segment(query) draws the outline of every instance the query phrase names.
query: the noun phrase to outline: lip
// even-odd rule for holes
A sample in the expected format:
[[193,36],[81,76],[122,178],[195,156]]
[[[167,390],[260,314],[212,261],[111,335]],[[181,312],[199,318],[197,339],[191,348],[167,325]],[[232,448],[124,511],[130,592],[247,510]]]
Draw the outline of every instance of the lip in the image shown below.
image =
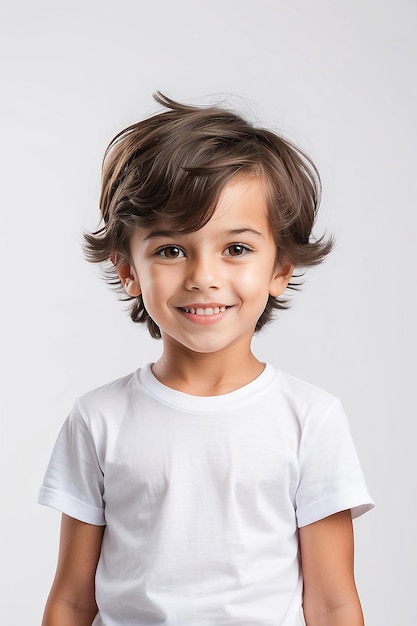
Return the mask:
[[209,303],[194,303],[179,307],[182,310],[193,314],[202,315],[207,315],[218,314],[219,312],[223,312],[229,307],[223,303],[211,302]]
[[215,323],[221,320],[227,313],[231,307],[221,303],[195,303],[189,304],[177,308],[186,319],[194,323],[202,325],[207,325]]

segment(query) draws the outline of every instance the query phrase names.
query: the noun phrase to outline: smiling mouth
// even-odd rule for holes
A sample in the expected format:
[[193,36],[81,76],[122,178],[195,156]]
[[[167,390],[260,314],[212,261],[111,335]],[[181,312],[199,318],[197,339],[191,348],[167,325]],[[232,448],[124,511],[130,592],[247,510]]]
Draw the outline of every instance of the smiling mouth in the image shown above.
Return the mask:
[[216,306],[214,307],[200,307],[196,308],[192,307],[181,307],[181,310],[189,314],[196,315],[207,316],[214,315],[225,312],[228,307],[226,306]]

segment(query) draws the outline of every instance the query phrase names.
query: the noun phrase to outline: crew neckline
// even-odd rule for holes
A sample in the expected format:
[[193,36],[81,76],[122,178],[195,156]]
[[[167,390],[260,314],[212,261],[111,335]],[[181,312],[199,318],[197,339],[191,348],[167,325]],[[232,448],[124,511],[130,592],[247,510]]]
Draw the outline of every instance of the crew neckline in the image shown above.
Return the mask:
[[137,371],[138,378],[144,389],[152,396],[160,402],[183,411],[191,411],[199,413],[206,413],[214,409],[219,408],[226,409],[230,407],[235,409],[237,405],[252,399],[270,385],[277,375],[275,368],[266,362],[264,369],[254,380],[235,390],[224,394],[212,396],[195,396],[169,387],[160,382],[154,375],[152,371],[152,364],[148,363],[147,365]]

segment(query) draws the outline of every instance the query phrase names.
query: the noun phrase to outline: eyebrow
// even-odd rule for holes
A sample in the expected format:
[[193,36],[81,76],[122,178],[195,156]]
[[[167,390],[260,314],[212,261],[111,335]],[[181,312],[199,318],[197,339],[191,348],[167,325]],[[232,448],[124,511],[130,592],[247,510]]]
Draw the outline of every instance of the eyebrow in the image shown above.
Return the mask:
[[157,231],[153,231],[147,235],[144,239],[144,241],[150,240],[156,238],[171,238],[180,233],[176,231],[164,230],[159,230]]
[[[188,232],[167,230],[156,230],[148,234],[144,239],[144,241],[151,240],[157,238],[175,238],[178,236],[183,236],[189,234]],[[253,235],[257,237],[264,238],[263,234],[255,229],[248,227],[240,227],[242,228],[232,229],[224,232],[223,235],[228,237],[232,237],[244,234],[249,234]]]
[[243,234],[250,234],[263,238],[264,236],[263,234],[255,229],[248,227],[243,227],[241,228],[235,229],[227,231],[226,234],[229,236],[237,236]]

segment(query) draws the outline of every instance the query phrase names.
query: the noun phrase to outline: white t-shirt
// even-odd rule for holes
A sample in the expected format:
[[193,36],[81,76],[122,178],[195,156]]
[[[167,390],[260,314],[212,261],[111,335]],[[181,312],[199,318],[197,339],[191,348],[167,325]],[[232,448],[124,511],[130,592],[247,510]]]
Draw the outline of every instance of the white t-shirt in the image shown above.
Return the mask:
[[349,508],[354,518],[374,506],[366,487],[344,413],[338,400],[322,390],[267,366],[257,379],[230,394],[208,397],[191,396],[164,386],[153,376],[150,366],[89,393],[77,401],[58,437],[38,500],[86,523],[106,526],[96,577],[96,596],[99,609],[94,626],[297,626],[302,625],[302,579],[299,562],[297,528]]

